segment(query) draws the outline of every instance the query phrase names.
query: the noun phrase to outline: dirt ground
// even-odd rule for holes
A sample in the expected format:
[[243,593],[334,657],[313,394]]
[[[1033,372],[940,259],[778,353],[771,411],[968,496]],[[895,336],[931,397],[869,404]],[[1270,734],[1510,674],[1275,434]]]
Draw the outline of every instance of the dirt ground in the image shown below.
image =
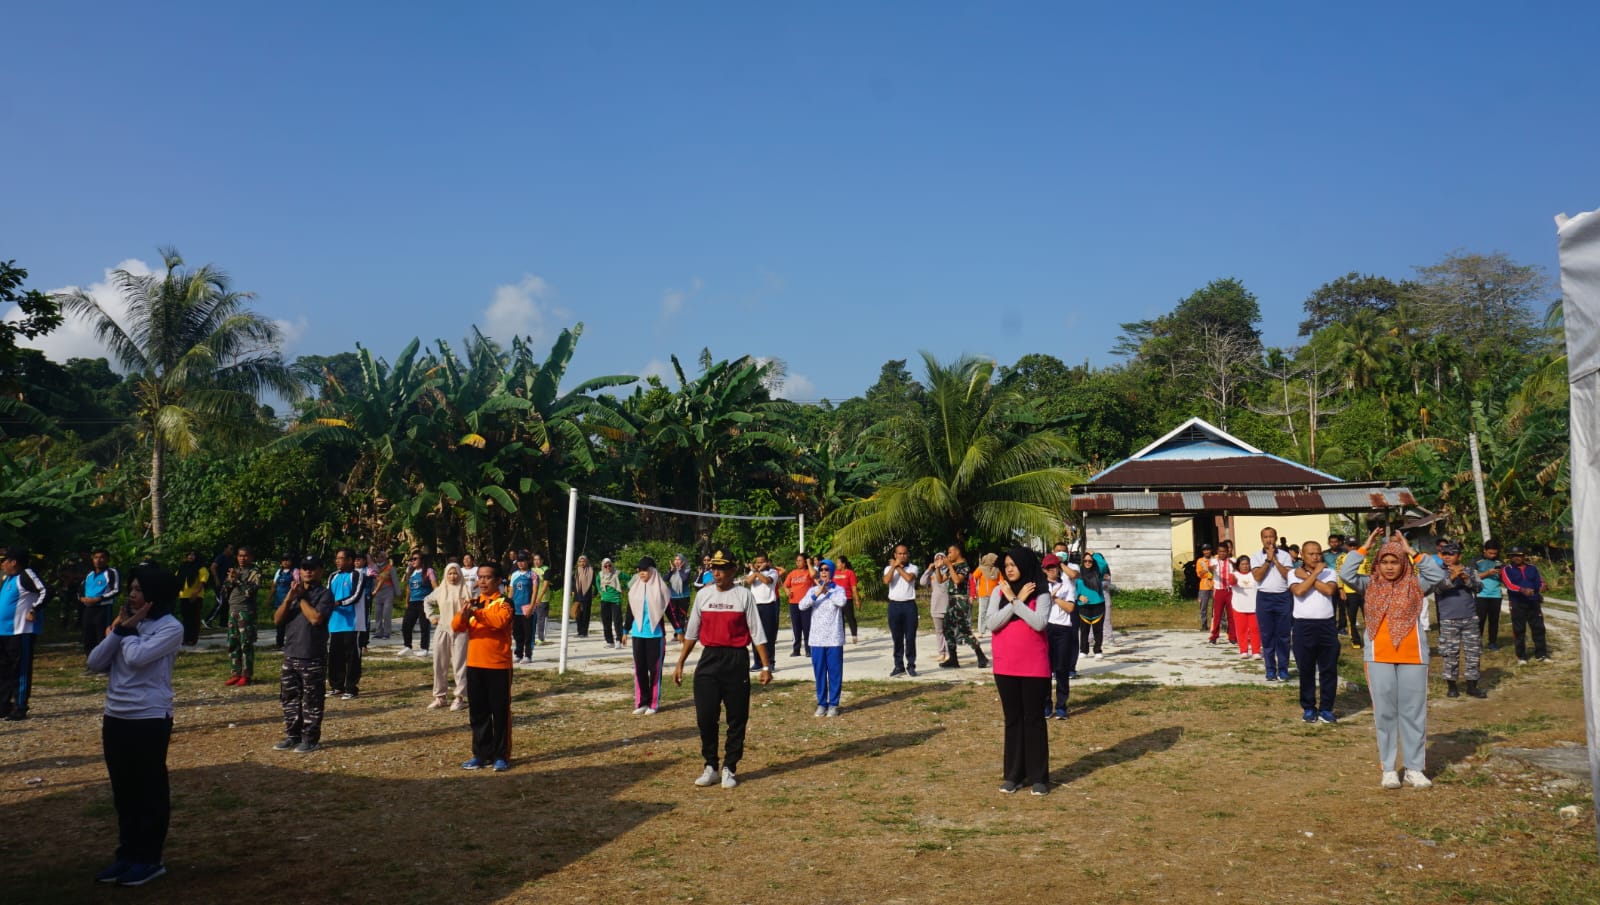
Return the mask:
[[[1428,714],[1430,790],[1381,791],[1370,716],[1359,690],[1342,695],[1339,726],[1302,725],[1294,689],[1256,684],[1178,688],[1133,682],[1080,689],[1067,722],[1051,722],[1052,793],[1045,798],[999,795],[1000,708],[989,683],[913,684],[847,677],[842,717],[819,721],[808,680],[756,689],[747,751],[736,791],[691,786],[701,764],[688,686],[668,689],[658,716],[631,715],[631,682],[611,675],[517,673],[513,771],[465,773],[457,765],[469,754],[465,714],[426,710],[426,667],[419,661],[374,661],[358,701],[329,701],[321,753],[298,755],[270,750],[282,733],[275,683],[228,689],[222,653],[184,653],[176,670],[179,704],[170,758],[175,809],[165,857],[171,874],[144,890],[98,889],[89,880],[115,847],[115,819],[97,738],[103,680],[81,677],[82,659],[63,647],[48,650],[37,667],[33,719],[0,727],[0,901],[13,903],[129,900],[214,902],[605,903],[631,901],[856,903],[1036,901],[1113,902],[1475,902],[1592,903],[1600,900],[1592,803],[1587,785],[1488,753],[1491,747],[1582,743],[1583,723],[1575,631],[1552,624],[1556,661],[1518,667],[1507,650],[1486,656],[1487,701],[1446,700],[1439,681]],[[1187,626],[1187,607],[1119,615],[1119,627]],[[1345,649],[1342,673],[1360,678],[1353,651]],[[275,677],[277,656],[267,654],[258,672]]]

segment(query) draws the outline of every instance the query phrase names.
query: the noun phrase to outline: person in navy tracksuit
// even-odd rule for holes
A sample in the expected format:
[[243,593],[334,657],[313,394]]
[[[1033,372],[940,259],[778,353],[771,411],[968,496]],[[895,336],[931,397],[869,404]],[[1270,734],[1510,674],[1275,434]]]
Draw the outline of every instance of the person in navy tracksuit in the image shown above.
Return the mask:
[[0,718],[11,721],[24,720],[27,716],[31,686],[33,653],[39,626],[37,612],[47,599],[45,585],[31,569],[27,568],[28,552],[20,547],[6,549],[0,564],[0,652]]

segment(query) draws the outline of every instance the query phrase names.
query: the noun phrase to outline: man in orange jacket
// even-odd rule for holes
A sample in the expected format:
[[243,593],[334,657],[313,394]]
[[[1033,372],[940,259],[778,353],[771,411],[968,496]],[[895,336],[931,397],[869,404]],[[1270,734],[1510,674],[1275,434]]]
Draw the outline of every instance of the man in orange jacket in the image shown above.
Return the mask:
[[467,634],[466,682],[472,740],[472,757],[462,764],[463,769],[476,770],[492,763],[494,772],[508,771],[511,741],[510,708],[513,615],[511,605],[500,592],[500,570],[497,563],[489,561],[476,568],[476,593],[456,614],[452,622],[453,631]]

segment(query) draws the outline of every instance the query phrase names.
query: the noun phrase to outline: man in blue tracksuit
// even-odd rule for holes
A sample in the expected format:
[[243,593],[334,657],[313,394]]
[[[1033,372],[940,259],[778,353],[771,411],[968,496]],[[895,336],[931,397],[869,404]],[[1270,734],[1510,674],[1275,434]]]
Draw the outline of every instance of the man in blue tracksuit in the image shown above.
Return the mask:
[[366,625],[365,602],[365,574],[354,567],[354,553],[348,548],[340,548],[335,555],[336,572],[328,579],[328,590],[334,598],[335,606],[328,620],[328,683],[331,693],[340,695],[343,700],[357,698],[362,665],[358,634]]
[[32,570],[27,568],[28,554],[21,547],[8,548],[0,559],[0,720],[17,721],[26,719],[31,688],[32,659],[39,622],[37,611],[45,602],[47,594],[44,584]]
[[92,569],[84,579],[79,600],[83,608],[82,621],[82,645],[86,656],[100,643],[109,628],[111,617],[121,590],[119,572],[109,565],[109,552],[100,548],[92,553]]

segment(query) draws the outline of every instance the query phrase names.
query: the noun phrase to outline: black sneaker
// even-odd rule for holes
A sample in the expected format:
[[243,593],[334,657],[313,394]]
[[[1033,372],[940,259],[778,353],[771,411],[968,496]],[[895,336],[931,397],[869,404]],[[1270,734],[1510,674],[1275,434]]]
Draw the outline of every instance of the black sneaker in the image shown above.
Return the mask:
[[901,667],[896,667],[890,672],[889,677],[896,677],[904,675],[906,671]]
[[1034,796],[1046,796],[1049,792],[1049,787],[1047,783],[1035,783],[1031,789],[1031,794]]
[[1000,792],[1007,794],[1012,794],[1016,792],[1020,784],[1007,780],[1002,785],[999,789]]
[[119,877],[116,882],[118,886],[134,887],[143,885],[164,875],[166,871],[164,865],[158,862],[135,864]]
[[301,743],[301,739],[297,737],[285,737],[273,746],[273,750],[284,751],[293,750]]
[[95,875],[94,879],[95,883],[113,884],[117,882],[123,874],[128,872],[134,865],[133,863],[119,858]]
[[320,742],[306,740],[302,742],[294,748],[295,753],[304,754],[312,753],[321,749]]
[[906,674],[910,677],[917,677],[918,673],[914,667],[907,667]]

